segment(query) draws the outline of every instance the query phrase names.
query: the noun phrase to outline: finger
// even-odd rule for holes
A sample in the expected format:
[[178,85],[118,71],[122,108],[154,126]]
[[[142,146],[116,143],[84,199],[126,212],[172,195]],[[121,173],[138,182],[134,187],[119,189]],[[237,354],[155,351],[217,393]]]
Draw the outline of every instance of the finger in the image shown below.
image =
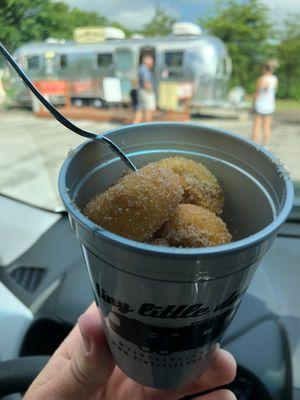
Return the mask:
[[[65,357],[63,358],[71,359],[73,353],[77,350],[79,342],[81,342],[82,339],[78,324],[78,322],[56,350],[54,354],[55,357],[60,356]],[[90,314],[95,319],[95,323],[101,324],[101,322],[99,314],[99,310],[94,302],[85,310],[84,314]]]
[[[162,390],[143,387],[130,380],[126,380],[126,385],[123,385],[123,391],[124,397],[125,399],[127,394],[129,399],[130,393],[136,393],[138,388],[143,395],[139,398],[155,399],[168,400],[172,400],[195,394],[219,387],[229,383],[234,380],[236,373],[236,362],[231,354],[224,350],[216,349],[213,359],[208,369],[194,382],[181,389],[173,390]],[[114,373],[113,377],[124,375],[120,370],[116,369]]]
[[235,395],[230,391],[228,390],[218,390],[206,395],[195,398],[194,400],[237,400]]
[[181,389],[173,390],[160,390],[147,388],[146,391],[149,398],[160,398],[166,400],[173,400],[173,399],[190,395],[219,387],[229,383],[234,380],[236,373],[236,363],[232,355],[225,350],[215,349],[213,359],[208,369],[194,382]]
[[190,394],[199,392],[215,388],[219,386],[222,386],[231,382],[234,380],[236,373],[236,361],[230,353],[225,350],[221,349],[216,349],[213,360],[208,369],[204,374],[199,377],[196,381],[190,384],[186,387],[181,390],[185,394]]
[[67,400],[72,399],[81,400],[85,400],[92,397],[98,391],[99,391],[113,371],[115,365],[110,353],[99,318],[96,318],[92,313],[86,312],[79,318],[77,327],[80,337],[77,346],[70,359],[58,354],[49,362],[33,385],[32,384],[25,396],[25,400]]
[[81,399],[79,393],[82,392],[82,398],[85,399],[101,388],[107,380],[113,371],[115,365],[106,341],[103,329],[99,322],[96,324],[92,314],[86,313],[79,318],[78,323],[82,338],[82,343],[71,359],[69,373],[70,371],[70,391],[67,398],[72,398]]

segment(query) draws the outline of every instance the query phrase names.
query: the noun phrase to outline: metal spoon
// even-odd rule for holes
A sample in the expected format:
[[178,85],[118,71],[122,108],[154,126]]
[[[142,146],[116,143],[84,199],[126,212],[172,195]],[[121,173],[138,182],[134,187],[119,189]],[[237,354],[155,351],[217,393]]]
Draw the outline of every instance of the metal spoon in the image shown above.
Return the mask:
[[4,46],[0,42],[0,52],[3,56],[15,70],[27,86],[32,92],[49,111],[56,119],[59,122],[72,131],[82,136],[95,140],[99,140],[104,142],[108,144],[115,153],[125,162],[128,167],[134,171],[138,170],[135,166],[120,148],[111,140],[104,135],[98,135],[82,129],[73,124],[73,123],[64,117],[39,91],[25,73],[18,65]]

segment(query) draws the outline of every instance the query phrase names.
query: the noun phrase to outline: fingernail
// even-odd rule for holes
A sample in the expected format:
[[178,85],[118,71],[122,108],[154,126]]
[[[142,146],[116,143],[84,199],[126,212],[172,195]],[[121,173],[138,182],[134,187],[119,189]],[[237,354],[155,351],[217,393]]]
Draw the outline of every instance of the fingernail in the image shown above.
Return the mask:
[[220,349],[220,343],[216,343],[215,348],[216,350]]
[[82,327],[81,324],[80,317],[78,320],[78,324],[81,334],[83,341],[84,348],[87,353],[89,353],[91,350],[92,343],[90,338],[86,333]]

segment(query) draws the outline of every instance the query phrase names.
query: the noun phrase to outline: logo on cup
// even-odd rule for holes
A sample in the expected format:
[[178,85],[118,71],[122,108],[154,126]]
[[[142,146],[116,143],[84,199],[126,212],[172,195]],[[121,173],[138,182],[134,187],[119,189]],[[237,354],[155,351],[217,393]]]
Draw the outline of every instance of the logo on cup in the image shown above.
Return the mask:
[[133,318],[129,318],[117,312],[110,312],[108,318],[110,328],[117,334],[123,338],[136,345],[143,351],[150,353],[156,352],[159,354],[167,355],[176,352],[191,350],[204,346],[214,341],[222,334],[230,320],[233,313],[232,308],[223,313],[200,322],[196,322],[179,328],[167,327],[161,327],[144,323]]
[[97,294],[102,300],[110,306],[110,311],[107,313],[108,325],[116,334],[139,347],[142,351],[150,353],[155,352],[162,355],[167,355],[175,352],[186,351],[202,347],[217,340],[223,333],[230,321],[236,308],[242,297],[244,292],[235,291],[225,300],[213,307],[206,306],[202,303],[187,305],[174,305],[160,306],[150,303],[143,303],[138,309],[136,314],[146,318],[165,319],[179,319],[194,318],[204,316],[208,314],[213,315],[203,320],[194,322],[184,326],[178,327],[172,327],[160,326],[143,322],[135,318],[129,318],[126,314],[134,312],[134,308],[125,302],[116,299],[111,296],[96,283]]

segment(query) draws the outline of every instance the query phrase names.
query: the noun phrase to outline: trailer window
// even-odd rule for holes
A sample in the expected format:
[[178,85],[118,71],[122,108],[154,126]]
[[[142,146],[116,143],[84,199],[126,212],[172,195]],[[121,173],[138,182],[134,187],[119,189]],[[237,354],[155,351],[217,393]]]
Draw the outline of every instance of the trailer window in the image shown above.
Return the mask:
[[103,68],[111,66],[113,63],[113,57],[111,53],[105,53],[103,54],[97,54],[97,63],[98,67]]
[[182,67],[183,65],[183,52],[181,51],[177,51],[175,52],[166,52],[165,55],[165,65],[168,67]]
[[27,56],[27,66],[28,70],[40,69],[40,57],[37,55]]
[[116,54],[115,52],[116,60],[116,69],[121,72],[126,72],[130,71],[133,67],[133,56],[131,50],[123,49],[117,49]]
[[224,57],[224,59],[220,61],[217,67],[217,77],[222,77],[226,76],[227,72],[227,61]]
[[60,68],[63,69],[67,68],[68,64],[68,62],[67,55],[60,55]]

